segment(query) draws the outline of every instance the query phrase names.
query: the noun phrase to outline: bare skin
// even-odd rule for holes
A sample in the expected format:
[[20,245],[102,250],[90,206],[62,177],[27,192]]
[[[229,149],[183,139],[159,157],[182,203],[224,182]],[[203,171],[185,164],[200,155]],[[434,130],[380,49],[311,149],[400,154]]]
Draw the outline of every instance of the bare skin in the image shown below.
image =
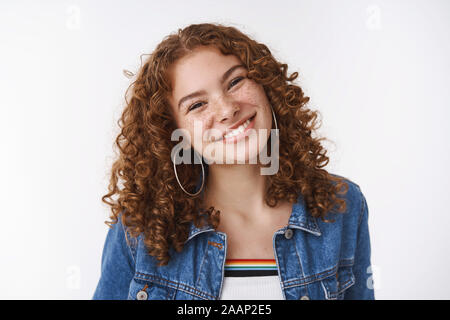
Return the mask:
[[[267,129],[269,133],[272,126],[272,116],[269,102],[262,86],[247,77],[247,68],[235,68],[222,84],[221,80],[226,71],[242,62],[234,55],[223,56],[216,48],[203,47],[197,49],[191,54],[176,62],[171,69],[171,76],[173,91],[169,99],[171,110],[178,127],[186,129],[194,138],[194,120],[202,123],[202,133],[212,128],[221,133],[234,124],[256,113],[254,124],[255,129]],[[264,198],[267,176],[261,175],[258,164],[239,164],[211,163],[209,167],[209,176],[205,185],[204,202],[205,207],[213,206],[221,212],[220,224],[217,230],[227,234],[227,259],[274,259],[272,238],[275,231],[287,225],[292,209],[292,204],[283,201],[275,209],[265,205]],[[223,141],[209,141],[202,136],[200,140],[193,138],[191,142],[194,149],[201,153],[210,142],[218,150],[222,150]],[[238,155],[244,155],[246,160],[254,156],[241,142],[233,156],[237,159]],[[180,99],[198,90],[205,90],[202,95],[185,101],[179,106]]]
[[292,209],[292,204],[285,202],[281,203],[276,208],[271,208],[264,204],[256,204],[248,205],[249,202],[243,200],[234,202],[232,206],[220,206],[217,201],[208,200],[211,205],[215,204],[215,208],[221,211],[220,223],[216,231],[224,232],[227,236],[227,259],[274,259],[273,244],[273,234],[279,229],[287,225]]

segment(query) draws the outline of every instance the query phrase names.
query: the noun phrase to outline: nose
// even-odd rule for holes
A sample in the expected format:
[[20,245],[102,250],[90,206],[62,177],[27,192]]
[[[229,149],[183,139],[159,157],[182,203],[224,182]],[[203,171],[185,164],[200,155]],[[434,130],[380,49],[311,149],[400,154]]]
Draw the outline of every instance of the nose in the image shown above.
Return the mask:
[[239,106],[236,105],[232,103],[224,103],[218,105],[217,116],[217,121],[220,123],[226,123],[232,121],[236,116],[239,112],[240,110]]

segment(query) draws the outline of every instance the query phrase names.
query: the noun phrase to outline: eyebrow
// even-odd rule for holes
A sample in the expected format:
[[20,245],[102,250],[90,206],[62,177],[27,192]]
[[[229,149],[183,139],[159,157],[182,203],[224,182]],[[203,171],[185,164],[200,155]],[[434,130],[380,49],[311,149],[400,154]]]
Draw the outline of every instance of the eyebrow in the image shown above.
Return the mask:
[[[178,104],[178,108],[179,110],[182,104],[182,103],[188,100],[197,96],[205,94],[207,92],[204,90],[201,90],[194,92],[186,96],[181,99],[180,100]],[[221,81],[221,84],[230,76],[235,69],[239,68],[243,68],[247,69],[245,65],[243,64],[239,64],[233,66],[224,73],[220,81]]]

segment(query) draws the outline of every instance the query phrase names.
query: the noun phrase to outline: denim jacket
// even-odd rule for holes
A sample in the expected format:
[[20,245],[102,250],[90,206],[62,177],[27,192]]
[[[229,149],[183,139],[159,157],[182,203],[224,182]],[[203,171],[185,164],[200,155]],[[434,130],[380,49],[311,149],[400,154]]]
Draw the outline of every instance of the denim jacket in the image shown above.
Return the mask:
[[[288,300],[310,300],[375,299],[374,294],[370,258],[371,252],[368,222],[368,208],[366,200],[358,185],[346,179],[349,189],[346,195],[347,208],[345,213],[329,213],[324,219],[335,219],[334,223],[327,223],[307,213],[301,194],[293,208],[288,224],[273,234],[273,246],[280,284],[284,298]],[[224,264],[226,259],[227,237],[225,233],[216,231],[209,225],[199,229],[192,224],[182,252],[178,253],[171,248],[169,252],[171,257],[167,266],[158,267],[156,258],[147,254],[141,235],[136,238],[131,238],[120,220],[108,232],[103,250],[101,264],[101,275],[92,299],[156,299],[160,300],[171,299],[220,299],[224,274]]]

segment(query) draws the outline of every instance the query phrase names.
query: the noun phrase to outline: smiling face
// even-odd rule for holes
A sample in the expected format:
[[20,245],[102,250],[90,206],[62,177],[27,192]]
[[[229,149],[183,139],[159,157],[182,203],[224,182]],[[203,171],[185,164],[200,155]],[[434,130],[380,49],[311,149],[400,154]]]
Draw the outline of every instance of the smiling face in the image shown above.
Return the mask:
[[247,77],[247,69],[240,59],[233,55],[223,55],[216,47],[198,47],[190,54],[176,61],[170,70],[170,76],[173,89],[172,93],[168,98],[174,118],[178,128],[185,129],[189,134],[191,146],[206,159],[218,163],[232,163],[236,160],[245,162],[256,157],[266,144],[272,127],[272,115],[269,102],[262,86]]

